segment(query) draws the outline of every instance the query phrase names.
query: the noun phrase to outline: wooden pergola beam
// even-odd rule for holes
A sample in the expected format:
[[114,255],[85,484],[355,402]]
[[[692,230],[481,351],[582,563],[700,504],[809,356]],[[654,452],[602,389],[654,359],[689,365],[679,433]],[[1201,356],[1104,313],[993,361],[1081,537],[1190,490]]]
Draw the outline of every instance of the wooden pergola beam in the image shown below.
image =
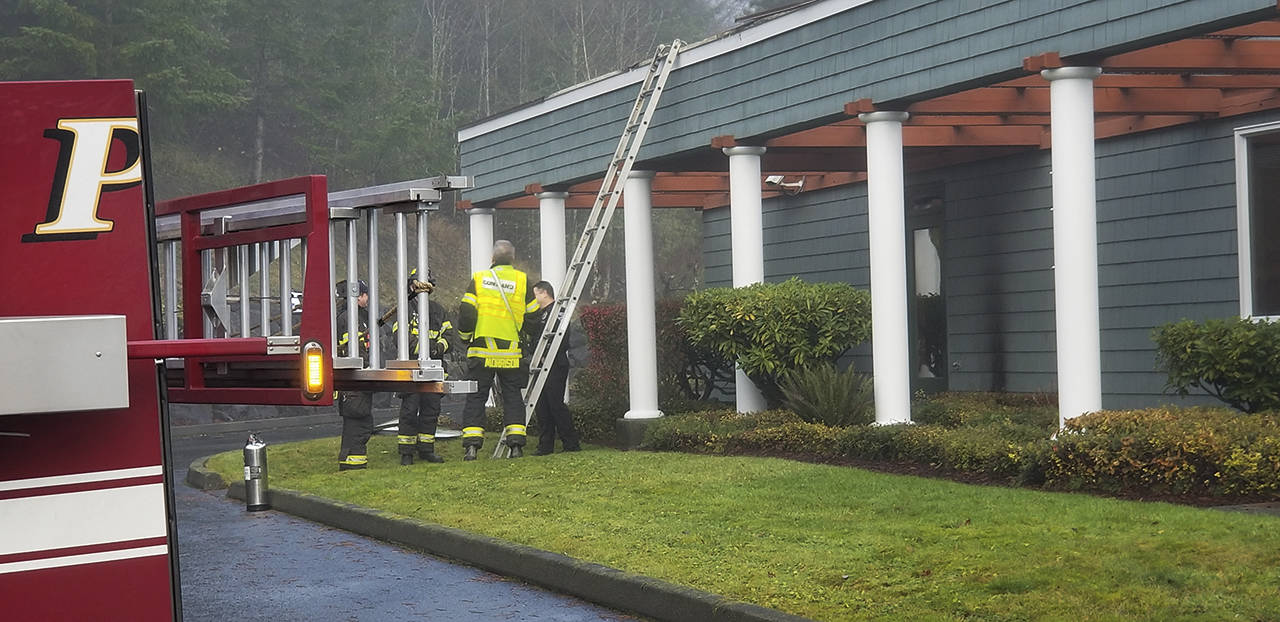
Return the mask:
[[[723,192],[728,190],[727,178],[725,173],[684,173],[658,172],[652,182],[652,192]],[[603,180],[597,179],[573,185],[569,189],[570,193],[587,193],[594,194],[598,193]]]
[[[986,146],[1009,145],[1040,145],[1049,118],[1045,117],[1042,123],[1031,125],[996,124],[978,125],[951,124],[905,125],[903,129],[903,145],[909,147]],[[766,147],[780,148],[866,147],[866,132],[862,127],[848,126],[827,126],[782,137],[766,142]]]
[[1101,139],[1166,127],[1195,122],[1203,119],[1203,115],[1131,115],[1101,119],[1095,122],[1095,139]]
[[1280,20],[1272,19],[1218,31],[1198,38],[1233,38],[1256,37],[1280,37]]
[[[1223,96],[1221,89],[1187,88],[1145,88],[1135,89],[1102,87],[1094,90],[1095,112],[1102,114],[1187,114],[1216,112],[1222,102]],[[998,114],[1047,114],[1050,109],[1048,88],[1005,88],[985,87],[911,104],[905,109],[911,114],[953,114],[970,115],[975,113]]]
[[1048,112],[1043,113],[1017,114],[954,115],[950,114],[940,115],[924,114],[918,113],[911,116],[906,123],[911,126],[927,126],[932,125],[973,127],[978,126],[1031,125],[1047,126],[1050,122]]
[[[1094,81],[1095,87],[1110,88],[1198,88],[1221,89],[1258,88],[1280,88],[1280,72],[1269,74],[1219,74],[1207,75],[1182,73],[1142,74],[1104,73]],[[1048,82],[1038,75],[1032,75],[992,85],[988,88],[1042,88],[1048,86]]]
[[[652,208],[686,208],[701,209],[706,202],[708,196],[717,193],[699,192],[655,192],[652,196]],[[492,205],[499,209],[536,209],[540,206],[537,197],[530,195],[523,195],[496,202]],[[571,193],[565,201],[565,208],[570,209],[591,209],[594,204],[596,195],[592,193]]]
[[[672,209],[712,209],[727,206],[729,201],[727,172],[715,174],[660,173],[654,178],[653,197],[653,207]],[[859,171],[804,171],[797,173],[787,173],[787,182],[804,178],[804,192],[841,186],[866,181],[866,173]],[[594,180],[571,186],[565,208],[574,209],[591,209],[601,181]],[[533,193],[496,202],[492,206],[501,209],[537,209],[539,201],[534,194],[542,190],[539,184],[530,184],[525,188]],[[774,187],[762,183],[762,196],[766,199],[784,195]],[[469,209],[471,205],[469,201],[460,201],[459,209]]]
[[802,148],[865,146],[866,142],[865,128],[860,125],[843,125],[835,124],[798,132],[769,140],[765,144],[766,148],[796,147]]
[[1255,91],[1239,92],[1225,98],[1222,106],[1219,112],[1220,116],[1231,116],[1272,109],[1280,107],[1280,89],[1260,89]]
[[1195,73],[1243,73],[1273,71],[1280,70],[1280,46],[1277,41],[1262,39],[1203,39],[1188,39],[1121,54],[1106,58],[1100,65],[1105,71],[1120,72],[1141,72],[1145,71]]

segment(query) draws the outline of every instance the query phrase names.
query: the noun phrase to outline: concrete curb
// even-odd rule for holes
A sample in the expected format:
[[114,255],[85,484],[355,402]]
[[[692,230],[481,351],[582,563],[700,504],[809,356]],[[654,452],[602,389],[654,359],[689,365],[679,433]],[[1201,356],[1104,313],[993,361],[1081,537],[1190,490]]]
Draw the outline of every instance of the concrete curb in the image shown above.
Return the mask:
[[189,486],[201,490],[211,490],[227,488],[228,484],[219,473],[210,470],[205,466],[207,461],[211,456],[205,456],[195,460],[190,464],[184,481]]
[[[714,622],[802,622],[810,619],[755,605],[729,600],[721,596],[510,542],[418,520],[395,517],[383,512],[286,489],[271,489],[268,494],[273,509],[334,527],[406,546],[511,577],[558,592],[571,595],[612,608],[631,612],[657,620],[677,622],[691,620]],[[228,497],[244,500],[243,481],[230,482]]]

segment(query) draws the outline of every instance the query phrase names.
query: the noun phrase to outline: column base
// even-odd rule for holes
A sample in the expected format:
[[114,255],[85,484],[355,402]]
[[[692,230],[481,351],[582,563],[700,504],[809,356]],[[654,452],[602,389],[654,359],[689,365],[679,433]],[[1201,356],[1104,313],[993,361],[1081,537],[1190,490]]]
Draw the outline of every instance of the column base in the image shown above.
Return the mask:
[[875,421],[870,424],[870,426],[875,427],[897,425],[913,425],[916,423],[908,417],[907,419],[903,419],[879,421]]
[[626,450],[637,449],[644,440],[646,430],[660,417],[630,418],[616,418],[615,433],[620,448]]

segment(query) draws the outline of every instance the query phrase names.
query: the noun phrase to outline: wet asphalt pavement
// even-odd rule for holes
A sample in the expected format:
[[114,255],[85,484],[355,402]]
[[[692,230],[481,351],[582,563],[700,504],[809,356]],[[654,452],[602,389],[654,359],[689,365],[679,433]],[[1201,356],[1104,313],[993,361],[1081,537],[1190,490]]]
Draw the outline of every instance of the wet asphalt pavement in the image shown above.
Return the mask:
[[[572,597],[556,594],[477,569],[272,511],[247,513],[242,503],[225,498],[225,491],[199,491],[183,483],[189,463],[200,457],[242,447],[247,432],[228,424],[227,431],[200,425],[201,434],[175,427],[173,444],[183,616],[187,621],[224,620],[322,621],[447,620],[451,622],[518,620],[566,622],[636,620]],[[337,416],[330,421],[315,424],[317,417],[305,417],[311,425],[255,425],[271,444],[338,434]]]

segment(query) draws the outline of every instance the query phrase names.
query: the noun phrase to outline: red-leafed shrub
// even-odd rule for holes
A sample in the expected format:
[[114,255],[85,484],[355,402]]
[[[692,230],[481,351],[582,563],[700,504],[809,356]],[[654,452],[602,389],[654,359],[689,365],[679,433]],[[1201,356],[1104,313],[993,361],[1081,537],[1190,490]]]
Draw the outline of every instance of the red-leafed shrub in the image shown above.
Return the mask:
[[[589,362],[576,374],[572,383],[570,404],[580,428],[587,437],[606,441],[611,438],[615,419],[623,416],[629,407],[628,355],[625,305],[607,304],[581,307],[579,313],[581,328],[587,336]],[[717,386],[723,386],[732,376],[732,366],[714,354],[692,348],[674,319],[679,315],[681,302],[677,300],[659,301],[656,308],[659,406],[666,412],[689,410],[691,404],[709,397]]]

